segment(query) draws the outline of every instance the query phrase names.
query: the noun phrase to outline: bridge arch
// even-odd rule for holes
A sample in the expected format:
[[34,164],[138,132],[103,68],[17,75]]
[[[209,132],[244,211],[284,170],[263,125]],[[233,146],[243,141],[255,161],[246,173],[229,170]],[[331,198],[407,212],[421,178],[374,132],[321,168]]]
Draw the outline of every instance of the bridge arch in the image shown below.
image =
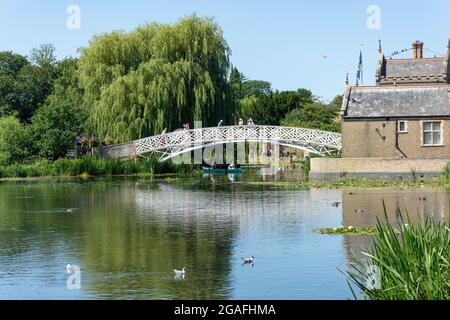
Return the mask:
[[247,126],[234,126],[207,128],[201,128],[189,130],[182,130],[160,135],[133,141],[136,156],[144,156],[151,153],[159,153],[161,162],[166,161],[182,154],[202,148],[231,143],[248,142],[256,142],[272,144],[294,148],[317,154],[324,155],[341,152],[342,147],[341,134],[312,129],[276,126],[265,126],[249,125]]

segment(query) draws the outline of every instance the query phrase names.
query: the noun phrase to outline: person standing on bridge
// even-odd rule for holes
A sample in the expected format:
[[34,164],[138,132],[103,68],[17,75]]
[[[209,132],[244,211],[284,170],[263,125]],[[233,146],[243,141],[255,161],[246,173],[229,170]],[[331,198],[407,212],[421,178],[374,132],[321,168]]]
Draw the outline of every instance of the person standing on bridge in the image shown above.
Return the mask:
[[168,130],[166,127],[161,134],[162,137],[161,142],[162,144],[166,144],[168,143],[167,136]]
[[189,123],[185,123],[184,125],[183,123],[183,130],[185,131],[184,134],[184,142],[186,142],[190,139],[190,135],[187,131],[191,130],[190,129]]
[[243,126],[244,124],[244,122],[242,118],[240,118],[239,121],[239,126]]
[[252,118],[249,118],[248,122],[246,123],[250,126],[253,126],[254,124],[254,120],[253,122]]

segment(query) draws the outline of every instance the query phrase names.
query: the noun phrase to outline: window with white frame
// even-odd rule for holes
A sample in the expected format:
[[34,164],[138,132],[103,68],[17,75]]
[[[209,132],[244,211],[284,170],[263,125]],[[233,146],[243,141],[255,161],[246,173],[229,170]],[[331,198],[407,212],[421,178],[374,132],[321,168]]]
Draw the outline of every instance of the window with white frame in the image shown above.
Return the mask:
[[442,133],[441,122],[424,122],[422,123],[423,133],[423,145],[442,145]]
[[406,133],[407,131],[407,122],[405,121],[397,121],[397,132],[400,133]]

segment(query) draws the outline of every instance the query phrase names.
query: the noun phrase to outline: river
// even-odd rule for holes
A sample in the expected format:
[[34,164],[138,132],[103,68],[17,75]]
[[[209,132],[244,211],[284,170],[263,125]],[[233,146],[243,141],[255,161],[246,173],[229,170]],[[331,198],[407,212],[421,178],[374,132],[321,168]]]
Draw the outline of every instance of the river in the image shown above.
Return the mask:
[[[358,255],[371,244],[371,236],[332,236],[315,233],[313,229],[318,227],[359,226],[375,225],[377,217],[383,218],[383,199],[387,207],[390,221],[398,224],[399,218],[395,213],[395,208],[400,207],[409,213],[413,219],[427,215],[440,219],[449,220],[449,193],[443,189],[360,189],[356,188],[295,190],[277,187],[272,184],[265,185],[262,181],[299,179],[295,174],[287,176],[202,177],[149,179],[137,178],[118,178],[81,180],[41,180],[0,182],[0,299],[346,299],[352,297],[345,278],[340,272],[348,269],[352,252]],[[68,263],[81,267],[76,279],[79,287],[68,286],[66,267]],[[175,278],[172,270],[183,268],[187,270],[184,278]],[[254,265],[242,264],[241,257],[255,256]],[[338,207],[332,206],[332,202],[340,202]]]

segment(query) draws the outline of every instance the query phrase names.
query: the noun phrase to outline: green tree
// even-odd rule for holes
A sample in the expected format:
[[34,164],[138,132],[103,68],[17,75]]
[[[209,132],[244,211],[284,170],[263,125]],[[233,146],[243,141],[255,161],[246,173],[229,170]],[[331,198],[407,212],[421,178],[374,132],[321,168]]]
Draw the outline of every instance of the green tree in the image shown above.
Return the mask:
[[307,104],[299,108],[295,109],[289,112],[286,116],[280,123],[284,126],[289,126],[296,127],[317,129],[326,131],[339,132],[341,131],[341,125],[338,119],[338,114],[336,110],[328,106],[323,105],[319,104]]
[[34,49],[31,54],[34,64],[30,64],[25,57],[9,52],[0,52],[0,116],[5,115],[17,114],[19,118],[22,122],[28,122],[35,111],[45,100],[47,96],[51,93],[53,86],[53,82],[57,75],[55,64],[55,57],[50,54],[49,45]]
[[85,92],[85,102],[91,109],[89,121],[99,136],[111,135],[117,143],[160,133],[166,127],[172,130],[179,128],[185,121],[202,120],[204,125],[216,124],[219,119],[231,121],[234,111],[228,80],[230,69],[229,57],[230,51],[219,26],[210,18],[200,18],[194,15],[180,20],[174,25],[152,23],[141,27],[129,33],[114,32],[96,37],[90,42],[90,46],[82,50],[79,64],[80,70],[80,82]]
[[44,68],[55,68],[55,67],[57,63],[56,54],[55,55],[56,50],[54,46],[51,44],[45,44],[31,50],[30,57],[31,62],[39,67]]
[[[0,116],[10,115],[15,112],[19,112],[26,106],[29,101],[28,96],[21,91],[23,86],[19,80],[19,76],[22,70],[29,65],[27,58],[11,52],[0,52]],[[33,92],[34,85],[28,92]]]
[[55,81],[53,94],[49,96],[44,105],[38,109],[32,119],[32,122],[29,128],[29,132],[33,142],[33,149],[35,154],[41,157],[48,158],[56,158],[65,156],[68,150],[74,148],[74,140],[76,136],[83,132],[87,116],[81,104],[83,97],[83,90],[79,88],[78,83],[77,59],[64,59],[58,66],[58,72],[61,76]]
[[271,93],[272,91],[271,83],[267,81],[255,80],[248,80],[243,82],[242,87],[242,93],[243,97],[248,97],[254,95],[266,95]]
[[5,52],[0,52],[0,74],[3,75],[7,75],[14,76],[18,74],[21,69],[25,66],[29,64],[28,60],[25,57],[18,54],[14,54],[13,52],[9,52],[3,51]]
[[281,120],[292,110],[299,108],[306,104],[312,103],[315,101],[311,91],[304,89],[300,89],[296,91],[271,92],[268,94],[264,94],[252,95],[241,100],[240,105],[239,116],[246,119],[251,118],[257,123],[263,125],[279,125]]
[[0,118],[0,165],[7,165],[11,164],[15,162],[22,161],[28,156],[28,143],[29,143],[24,125],[20,123],[20,122],[16,117],[11,115],[12,116],[8,116]]
[[232,91],[234,100],[237,102],[243,98],[244,98],[243,87],[243,85],[246,80],[245,75],[239,71],[236,67],[232,67],[231,70],[229,80],[230,88]]
[[343,95],[337,95],[330,103],[330,107],[336,110],[340,110],[342,106],[343,100]]

